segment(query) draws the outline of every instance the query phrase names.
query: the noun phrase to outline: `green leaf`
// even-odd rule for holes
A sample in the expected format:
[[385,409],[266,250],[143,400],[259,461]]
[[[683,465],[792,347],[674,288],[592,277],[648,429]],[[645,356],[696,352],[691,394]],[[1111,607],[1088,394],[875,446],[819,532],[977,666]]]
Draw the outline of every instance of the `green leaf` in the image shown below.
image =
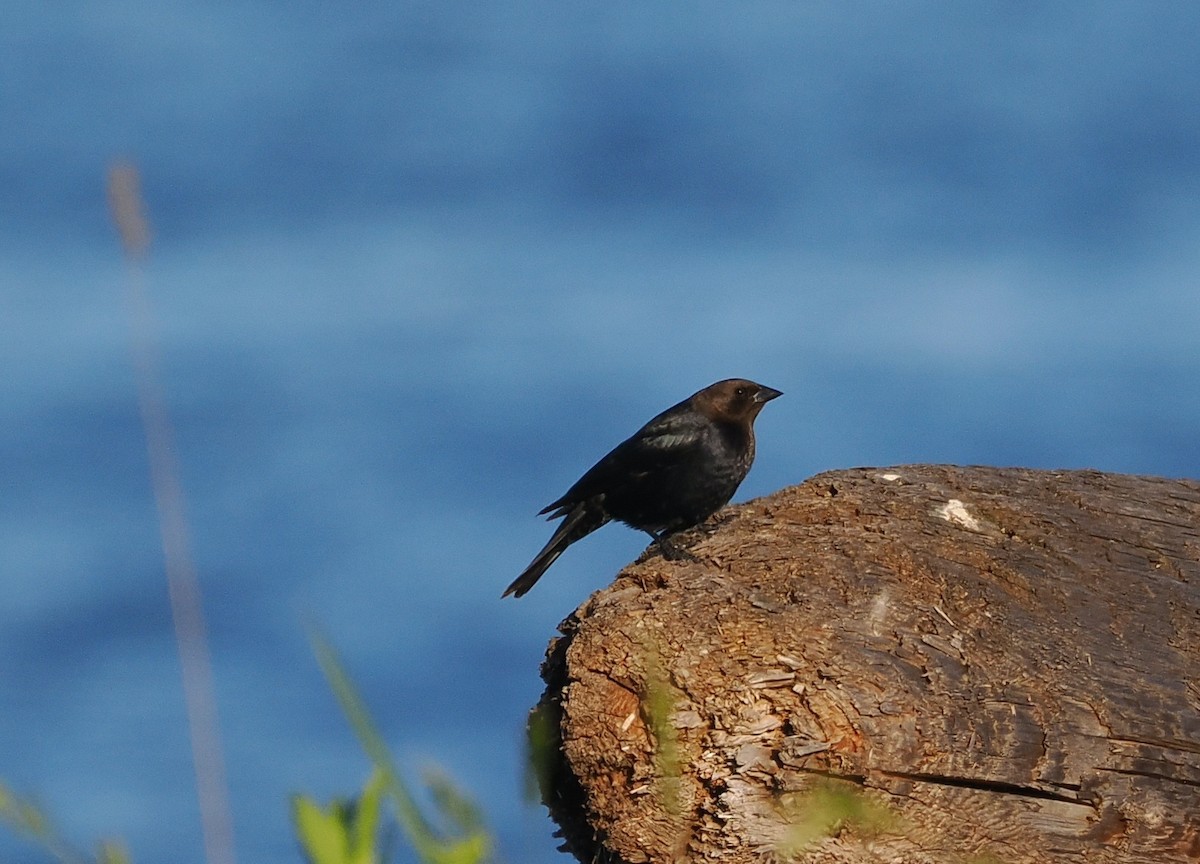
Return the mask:
[[541,703],[529,715],[526,732],[523,786],[523,796],[527,804],[552,800],[554,796],[553,786],[557,768],[557,756],[560,746],[558,725],[559,721],[559,710],[549,703]]
[[132,864],[132,859],[127,850],[122,843],[115,841],[102,841],[99,847],[97,858],[98,864]]
[[[0,782],[0,822],[5,822],[16,832],[25,836],[62,864],[88,864],[90,858],[72,847],[59,835],[50,818],[41,808],[13,792],[4,784]],[[95,860],[96,864],[131,864],[132,859],[123,844],[115,841],[103,841],[98,845]]]
[[432,791],[439,804],[451,804],[449,811],[442,814],[453,826],[453,833],[439,832],[423,814],[395,766],[389,750],[373,721],[366,706],[340,662],[334,649],[315,628],[310,628],[310,639],[319,664],[326,678],[363,749],[381,776],[382,784],[393,804],[396,818],[404,834],[422,862],[426,864],[478,864],[490,858],[492,842],[472,804],[464,808],[465,798],[445,781]]
[[377,850],[377,833],[379,828],[381,799],[384,792],[384,778],[380,771],[374,770],[357,799],[353,801],[333,800],[326,809],[306,795],[293,795],[291,801],[292,819],[299,842],[306,856],[312,864],[378,864],[380,856]]
[[310,797],[295,794],[291,799],[292,819],[299,842],[306,856],[312,864],[349,864],[349,844],[345,825],[336,806],[332,804],[328,812],[324,810]]
[[381,803],[386,787],[386,780],[382,771],[376,768],[372,772],[357,802],[354,823],[351,827],[350,847],[352,864],[373,864],[377,861],[376,842],[380,819]]
[[781,814],[789,828],[776,850],[784,860],[794,860],[825,838],[833,836],[844,827],[852,827],[865,838],[896,829],[898,824],[895,815],[884,805],[866,796],[861,788],[852,783],[828,779],[814,784],[810,791],[785,795],[780,799]]

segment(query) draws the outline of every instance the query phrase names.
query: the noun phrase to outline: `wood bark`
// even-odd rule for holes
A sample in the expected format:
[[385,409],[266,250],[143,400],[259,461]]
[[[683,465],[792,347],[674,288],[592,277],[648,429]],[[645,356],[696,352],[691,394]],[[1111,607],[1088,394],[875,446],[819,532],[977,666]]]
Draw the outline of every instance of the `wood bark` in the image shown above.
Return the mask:
[[542,670],[548,687],[537,712],[558,736],[542,789],[570,852],[588,862],[1006,862],[1194,862],[1200,860],[1200,482],[1086,472],[919,465],[834,472],[731,509],[680,539],[698,560],[668,561],[652,549],[565,621]]

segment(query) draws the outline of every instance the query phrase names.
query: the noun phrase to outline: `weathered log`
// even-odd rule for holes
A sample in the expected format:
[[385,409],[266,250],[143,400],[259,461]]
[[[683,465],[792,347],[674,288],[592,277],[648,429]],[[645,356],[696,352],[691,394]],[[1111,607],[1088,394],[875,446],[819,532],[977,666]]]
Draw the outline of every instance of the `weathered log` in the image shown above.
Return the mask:
[[[1200,482],[1084,472],[930,466],[835,471],[736,508],[682,538],[698,561],[668,561],[651,551],[566,620],[542,671],[548,687],[538,710],[560,737],[543,791],[568,847],[581,861],[1059,862],[1179,862],[1200,860]],[[832,781],[858,790],[827,814]]]

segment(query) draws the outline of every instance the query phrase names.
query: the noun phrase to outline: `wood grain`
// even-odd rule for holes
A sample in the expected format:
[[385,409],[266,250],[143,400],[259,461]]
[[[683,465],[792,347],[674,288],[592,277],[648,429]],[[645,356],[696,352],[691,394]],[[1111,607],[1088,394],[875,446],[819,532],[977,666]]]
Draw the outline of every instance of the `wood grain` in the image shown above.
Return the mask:
[[[586,861],[1071,862],[1180,862],[1200,860],[1200,483],[1086,472],[917,465],[832,472],[723,513],[682,538],[699,560],[672,562],[650,553],[568,618],[547,656],[542,711],[560,734],[557,763],[542,788],[569,849]],[[787,845],[814,789],[833,781],[848,785],[894,817],[874,829],[845,819],[801,851]]]

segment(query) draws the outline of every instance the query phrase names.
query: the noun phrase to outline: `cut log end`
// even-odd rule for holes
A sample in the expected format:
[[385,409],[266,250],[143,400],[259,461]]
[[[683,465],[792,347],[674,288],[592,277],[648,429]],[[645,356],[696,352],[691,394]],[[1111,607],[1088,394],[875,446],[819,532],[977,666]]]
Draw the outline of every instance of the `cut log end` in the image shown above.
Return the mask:
[[1179,862],[1200,860],[1200,483],[1107,474],[936,466],[837,471],[727,511],[681,539],[699,560],[671,562],[651,552],[568,618],[542,669],[547,688],[539,710],[560,735],[542,790],[569,849],[581,860],[637,862],[806,860],[827,862]]

